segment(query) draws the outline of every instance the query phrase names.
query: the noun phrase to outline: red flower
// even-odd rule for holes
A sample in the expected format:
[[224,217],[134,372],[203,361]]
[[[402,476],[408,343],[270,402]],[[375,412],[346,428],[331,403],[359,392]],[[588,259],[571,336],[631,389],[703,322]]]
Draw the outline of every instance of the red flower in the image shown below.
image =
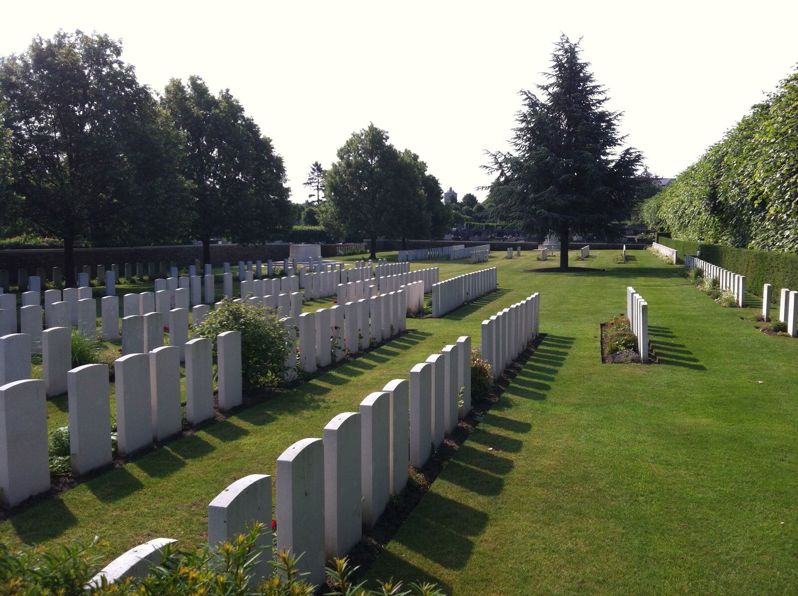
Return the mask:
[[277,521],[276,519],[272,519],[271,526],[272,531],[275,532],[277,529]]

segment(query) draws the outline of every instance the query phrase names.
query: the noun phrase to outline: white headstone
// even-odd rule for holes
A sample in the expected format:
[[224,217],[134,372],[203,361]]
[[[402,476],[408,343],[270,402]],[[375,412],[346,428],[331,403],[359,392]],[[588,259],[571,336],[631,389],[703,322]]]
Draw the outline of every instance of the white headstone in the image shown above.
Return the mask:
[[50,474],[48,462],[48,450],[47,417],[44,384],[41,380],[28,379],[0,385],[0,458],[0,499],[5,506],[14,507],[30,497],[49,490],[50,486]]
[[161,441],[182,431],[180,383],[180,349],[174,346],[161,346],[149,352],[150,392],[153,438],[157,441]]
[[67,373],[68,393],[68,414],[71,465],[74,475],[81,475],[110,464],[112,460],[111,428],[109,390],[109,370],[107,364],[88,364],[72,369]]
[[218,381],[218,401],[219,409],[225,411],[239,406],[243,403],[242,386],[242,358],[241,335],[240,331],[229,331],[218,334],[217,339]]
[[207,338],[196,338],[187,342],[185,346],[186,404],[186,417],[191,424],[195,425],[213,417],[212,362],[212,347],[211,340]]
[[277,460],[277,498],[276,511],[278,528],[277,537],[277,548],[296,556],[303,554],[297,565],[299,571],[307,574],[307,580],[314,585],[320,585],[324,580],[325,551],[324,536],[324,456],[322,439],[314,438],[307,438],[294,443],[281,454]]
[[360,414],[348,412],[335,416],[324,428],[323,442],[324,446],[325,534],[326,558],[345,557],[359,541],[362,535],[361,472],[361,431]]
[[118,448],[120,454],[126,456],[148,447],[152,444],[153,435],[151,406],[149,358],[147,354],[137,353],[123,356],[115,361],[115,396]]
[[12,382],[31,378],[31,355],[32,351],[31,336],[25,333],[15,333],[0,336],[0,385],[4,385]]

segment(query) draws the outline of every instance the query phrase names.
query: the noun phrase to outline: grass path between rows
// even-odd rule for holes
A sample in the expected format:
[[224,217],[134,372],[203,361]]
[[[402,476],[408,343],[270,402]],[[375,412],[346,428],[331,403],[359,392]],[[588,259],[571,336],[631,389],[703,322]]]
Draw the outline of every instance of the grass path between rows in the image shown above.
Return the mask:
[[[607,593],[794,593],[798,584],[798,341],[784,337],[768,337],[752,329],[756,309],[723,309],[690,285],[677,271],[647,253],[633,252],[633,262],[616,266],[613,253],[596,253],[587,263],[607,270],[580,274],[527,273],[515,278],[514,285],[541,291],[541,330],[546,336],[503,395],[440,476],[370,570],[371,578],[392,576],[435,581],[453,594]],[[653,365],[609,365],[600,363],[599,323],[624,310],[626,285],[632,285],[648,300],[651,340],[661,362]]]

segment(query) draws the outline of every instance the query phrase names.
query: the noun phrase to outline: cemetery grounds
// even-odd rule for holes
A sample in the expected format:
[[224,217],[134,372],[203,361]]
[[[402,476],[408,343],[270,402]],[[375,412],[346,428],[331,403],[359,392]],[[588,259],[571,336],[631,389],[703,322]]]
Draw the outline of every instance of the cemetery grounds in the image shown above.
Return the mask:
[[[630,261],[617,263],[618,251],[593,251],[586,261],[577,261],[573,251],[570,264],[585,271],[565,274],[535,271],[556,266],[556,258],[540,263],[530,251],[508,261],[497,251],[486,264],[420,261],[412,269],[439,266],[441,280],[488,266],[498,266],[499,289],[438,319],[407,319],[407,333],[289,390],[284,390],[109,471],[103,472],[56,496],[39,499],[0,522],[0,540],[11,545],[41,544],[47,547],[100,537],[98,552],[108,561],[135,545],[156,537],[178,538],[185,546],[206,539],[208,502],[232,481],[251,473],[274,474],[276,457],[298,438],[320,436],[323,426],[337,413],[356,410],[361,399],[394,378],[407,378],[411,367],[466,334],[478,348],[481,321],[535,292],[541,292],[541,344],[513,371],[500,396],[369,570],[369,577],[433,580],[448,592],[460,594],[509,594],[542,592],[792,592],[798,585],[798,342],[786,337],[770,337],[753,329],[761,300],[749,293],[745,309],[722,308],[688,282],[679,266],[669,265],[646,251],[630,251]],[[627,285],[647,297],[650,335],[657,364],[601,364],[598,325],[624,311]],[[48,426],[66,425],[66,397],[48,400]],[[331,299],[305,303],[305,311],[331,305]]]

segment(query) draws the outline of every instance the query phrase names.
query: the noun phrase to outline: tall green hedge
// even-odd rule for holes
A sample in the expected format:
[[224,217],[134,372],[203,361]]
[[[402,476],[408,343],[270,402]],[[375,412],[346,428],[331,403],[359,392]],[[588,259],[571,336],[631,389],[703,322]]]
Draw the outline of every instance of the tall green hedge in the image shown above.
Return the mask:
[[677,250],[679,259],[683,260],[684,255],[696,255],[700,249],[700,258],[736,273],[745,275],[749,291],[761,296],[762,286],[766,283],[771,283],[777,293],[781,287],[798,290],[798,255],[789,253],[738,248],[716,244],[679,240],[661,237],[659,242]]
[[642,218],[651,227],[682,239],[735,246],[789,252],[798,252],[798,70],[781,82],[778,91],[759,104],[694,164],[681,173],[667,188],[645,202],[641,209]]

